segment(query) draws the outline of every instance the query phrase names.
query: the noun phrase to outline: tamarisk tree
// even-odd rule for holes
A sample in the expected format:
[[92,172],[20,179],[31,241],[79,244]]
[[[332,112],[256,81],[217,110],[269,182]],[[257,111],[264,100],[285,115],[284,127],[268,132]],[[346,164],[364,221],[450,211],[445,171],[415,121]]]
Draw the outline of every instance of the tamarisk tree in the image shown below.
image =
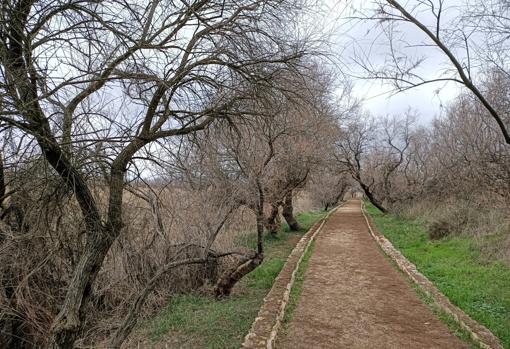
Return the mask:
[[[0,121],[19,136],[35,141],[42,157],[76,201],[83,221],[85,243],[64,289],[65,293],[54,317],[45,345],[57,348],[72,348],[79,337],[87,316],[85,309],[91,298],[94,282],[109,250],[124,229],[123,200],[126,183],[133,175],[138,153],[143,151],[145,159],[157,161],[151,152],[152,146],[169,138],[192,134],[209,127],[217,120],[232,117],[231,111],[237,102],[248,98],[246,86],[286,67],[307,51],[306,43],[281,34],[300,4],[281,1],[208,1],[202,0],[178,2],[159,0],[144,2],[131,1],[51,0],[7,0],[0,3]],[[93,181],[103,178],[105,187],[106,207],[102,205],[94,191]],[[118,336],[114,346],[118,347],[133,327],[130,321]],[[259,68],[262,64],[271,70]]]

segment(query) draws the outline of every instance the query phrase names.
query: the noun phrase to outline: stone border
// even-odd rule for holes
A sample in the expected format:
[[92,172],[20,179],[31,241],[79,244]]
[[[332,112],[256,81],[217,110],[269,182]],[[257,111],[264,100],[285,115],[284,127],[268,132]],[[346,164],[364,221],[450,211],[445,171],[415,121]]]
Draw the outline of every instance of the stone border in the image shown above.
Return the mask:
[[376,229],[369,214],[365,212],[364,202],[361,199],[361,209],[371,235],[382,250],[397,264],[398,268],[424,292],[432,298],[434,306],[439,308],[448,314],[465,330],[470,334],[471,339],[481,347],[485,349],[504,349],[497,337],[485,327],[474,320],[459,308],[451,303],[448,298],[439,291],[432,282],[417,270],[416,266],[412,263],[399,251],[393,246],[391,242]]
[[328,219],[330,215],[343,205],[342,203],[329,212],[326,216],[316,223],[303,235],[290,254],[283,268],[275,280],[271,289],[266,296],[257,316],[253,323],[249,333],[246,336],[242,345],[241,349],[272,349],[282,322],[296,275],[302,260],[309,247]]

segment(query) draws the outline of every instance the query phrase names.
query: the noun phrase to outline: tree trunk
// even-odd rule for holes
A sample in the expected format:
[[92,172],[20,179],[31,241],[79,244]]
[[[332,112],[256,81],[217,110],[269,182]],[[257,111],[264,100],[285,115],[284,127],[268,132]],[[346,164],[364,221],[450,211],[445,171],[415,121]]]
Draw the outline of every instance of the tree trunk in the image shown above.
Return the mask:
[[0,209],[2,209],[4,207],[3,203],[5,199],[6,189],[4,172],[3,159],[1,151],[0,153]]
[[284,200],[282,214],[286,221],[291,231],[299,231],[301,227],[295,218],[293,214],[293,199],[292,190],[291,192],[287,194]]
[[228,297],[236,283],[240,280],[246,275],[258,267],[262,263],[264,258],[263,254],[256,253],[254,257],[247,260],[245,259],[241,262],[234,268],[230,270],[222,276],[218,282],[215,287],[215,297],[220,298]]
[[[23,332],[24,322],[23,320],[16,311],[11,311],[12,315],[7,315],[0,323],[3,330],[0,334],[0,345],[5,345],[6,348],[13,349],[21,349],[29,347],[30,340],[29,335]],[[16,288],[18,284],[16,271],[13,271],[11,266],[5,273],[4,278],[4,282],[2,285],[4,296],[11,309],[15,310],[17,309]]]
[[51,331],[52,335],[51,340],[51,348],[70,349],[74,347],[74,343],[81,329],[84,316],[84,307],[90,298],[92,290],[92,286],[113,240],[114,235],[104,230],[95,232],[93,237],[89,237],[79,261],[76,267],[68,287],[64,303],[60,309],[59,313],[53,321]]
[[344,196],[346,192],[347,186],[348,185],[343,185],[340,189],[336,197],[331,201],[326,202],[324,207],[324,211],[326,211],[332,206],[336,205]]
[[276,236],[281,227],[281,223],[279,213],[279,204],[277,203],[275,204],[271,204],[271,211],[266,221],[266,227],[268,231],[272,236]]
[[233,268],[224,273],[220,278],[216,285],[214,290],[216,298],[221,298],[229,296],[235,284],[246,275],[258,267],[264,261],[264,215],[263,208],[265,199],[261,183],[257,177],[256,181],[259,199],[255,208],[257,231],[257,250],[253,256],[244,258]]
[[361,182],[359,182],[360,186],[361,186],[370,202],[382,212],[385,213],[387,212],[387,209],[376,199],[368,186]]
[[341,189],[335,199],[335,203],[334,201],[333,205],[336,205],[345,195],[347,189],[347,185],[345,185],[341,187]]
[[258,267],[262,263],[264,258],[263,245],[263,241],[264,225],[262,212],[257,213],[257,251],[253,256],[242,258],[237,265],[224,273],[216,283],[214,291],[216,298],[221,298],[228,297],[236,283],[249,273]]

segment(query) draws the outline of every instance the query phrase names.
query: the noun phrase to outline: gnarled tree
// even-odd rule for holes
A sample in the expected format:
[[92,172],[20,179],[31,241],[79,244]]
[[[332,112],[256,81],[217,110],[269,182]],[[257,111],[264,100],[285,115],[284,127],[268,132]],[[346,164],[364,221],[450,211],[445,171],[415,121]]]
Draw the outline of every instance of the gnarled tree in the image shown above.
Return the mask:
[[[290,42],[278,33],[285,21],[275,21],[285,8],[290,13],[300,5],[277,1],[196,1],[179,3],[156,0],[145,3],[129,1],[44,1],[9,0],[0,3],[0,105],[2,109],[1,122],[15,130],[16,137],[36,141],[42,159],[52,167],[47,173],[63,183],[67,196],[71,195],[81,213],[84,242],[77,257],[72,260],[69,278],[58,290],[65,290],[54,314],[45,345],[61,348],[72,348],[81,333],[97,276],[112,245],[125,230],[123,211],[126,182],[139,175],[137,168],[138,155],[143,151],[145,160],[156,161],[153,150],[155,145],[171,138],[195,133],[208,127],[216,120],[232,117],[230,111],[237,101],[248,98],[246,85],[265,79],[305,52],[304,42]],[[268,71],[257,68],[262,65],[275,68]],[[98,187],[105,189],[99,194]]]

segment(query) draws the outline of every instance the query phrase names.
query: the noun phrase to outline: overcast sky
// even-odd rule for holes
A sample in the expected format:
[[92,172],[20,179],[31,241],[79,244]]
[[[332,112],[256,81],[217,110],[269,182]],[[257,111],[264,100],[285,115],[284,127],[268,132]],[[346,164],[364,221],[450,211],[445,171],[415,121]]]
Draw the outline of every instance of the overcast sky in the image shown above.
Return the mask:
[[[352,7],[361,12],[368,13],[373,9],[374,1],[356,0],[349,2],[353,6],[346,10],[346,1],[325,1],[324,21],[325,31],[332,34],[333,48],[340,53],[341,70],[350,75],[363,75],[357,66],[355,56],[361,52],[368,53],[367,57],[374,65],[384,66],[389,50],[388,41],[382,33],[378,24],[373,21],[357,21],[342,19],[352,16]],[[420,115],[423,123],[427,123],[444,111],[444,107],[462,91],[461,86],[454,83],[442,84],[430,84],[398,94],[393,93],[392,86],[384,85],[381,81],[353,79],[354,88],[353,92],[356,97],[363,100],[364,108],[374,115],[380,115],[401,113],[410,108],[415,109]],[[406,47],[405,50],[415,57],[419,56],[426,57],[419,71],[424,76],[432,78],[449,66],[443,53],[436,48],[424,47],[412,48]],[[410,24],[406,23],[400,27],[399,35],[402,40],[415,44],[429,44],[428,38],[421,32]],[[444,13],[443,21],[447,26],[458,14],[456,7],[461,0],[448,0],[449,9]],[[433,23],[432,18],[424,11],[419,18],[428,24]],[[402,0],[403,5],[414,2]]]
[[452,84],[443,87],[437,92],[439,85],[428,85],[396,94],[392,93],[390,86],[382,86],[376,82],[356,81],[354,84],[354,94],[363,101],[363,107],[373,115],[397,114],[402,113],[411,108],[418,112],[423,123],[427,123],[440,114],[446,104],[458,95],[459,91],[459,86]]

